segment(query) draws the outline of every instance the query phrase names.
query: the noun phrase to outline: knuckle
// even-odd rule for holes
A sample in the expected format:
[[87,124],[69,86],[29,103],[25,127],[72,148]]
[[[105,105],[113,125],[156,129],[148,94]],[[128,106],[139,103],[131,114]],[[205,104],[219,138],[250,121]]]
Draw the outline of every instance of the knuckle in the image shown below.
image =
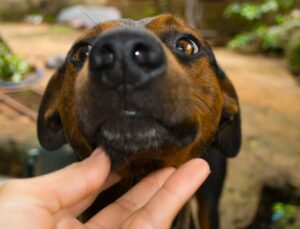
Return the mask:
[[179,199],[183,199],[183,195],[179,192],[173,189],[167,185],[164,185],[162,188],[162,190],[167,194],[165,195],[169,198]]
[[22,188],[20,187],[24,185],[21,185],[21,182],[23,182],[17,179],[14,179],[10,180],[6,182],[2,185],[0,186],[3,191],[7,191],[14,190],[20,188]]
[[[95,184],[94,186],[94,183],[90,181],[89,177],[85,174],[87,173],[77,172],[76,173],[77,178],[81,184],[83,188],[84,193],[90,194],[97,188]],[[68,171],[80,171],[82,167],[82,164],[80,162],[76,162],[72,164],[71,164],[69,168],[70,170]],[[73,174],[73,172],[71,172],[69,173]]]
[[127,212],[132,212],[134,211],[136,207],[136,203],[134,201],[124,197],[123,197],[119,199],[115,202],[116,205],[124,211]]
[[123,229],[128,228],[136,229],[138,228],[151,229],[160,228],[154,225],[154,222],[151,221],[151,214],[146,207],[143,207],[137,212],[133,215],[121,225],[121,228]]
[[4,197],[11,196],[15,194],[21,193],[25,193],[28,192],[28,188],[29,188],[22,180],[18,179],[14,179],[6,182],[2,185],[0,186],[1,196]]

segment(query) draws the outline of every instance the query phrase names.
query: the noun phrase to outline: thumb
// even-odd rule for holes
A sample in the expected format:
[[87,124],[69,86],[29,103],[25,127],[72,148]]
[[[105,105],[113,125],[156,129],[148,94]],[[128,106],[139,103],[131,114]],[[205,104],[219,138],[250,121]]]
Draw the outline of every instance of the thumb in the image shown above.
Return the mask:
[[110,160],[103,150],[97,148],[92,155],[86,159],[80,162],[74,163],[62,169],[52,173],[38,177],[8,182],[3,188],[1,198],[5,198],[6,202],[10,198],[17,202],[16,198],[20,199],[20,201],[33,201],[52,212],[53,213],[75,204],[91,195],[99,190],[109,174],[110,168]]

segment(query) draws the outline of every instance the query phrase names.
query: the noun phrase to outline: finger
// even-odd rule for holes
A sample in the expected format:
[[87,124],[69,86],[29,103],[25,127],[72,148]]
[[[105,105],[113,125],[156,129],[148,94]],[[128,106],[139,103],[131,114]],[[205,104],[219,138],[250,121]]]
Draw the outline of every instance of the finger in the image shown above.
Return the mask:
[[105,190],[117,183],[120,179],[119,175],[115,174],[110,174],[103,186],[103,187],[96,192],[79,202],[69,207],[64,210],[57,213],[56,218],[58,219],[63,217],[67,215],[68,216],[76,217],[78,216],[88,208],[95,200],[98,195]]
[[56,229],[89,229],[83,225],[79,220],[73,217],[66,217],[64,218],[60,218],[62,219],[57,222]]
[[115,228],[119,226],[125,219],[135,211],[145,205],[154,194],[158,190],[161,188],[164,183],[168,178],[175,170],[174,168],[166,168],[153,173],[145,178],[124,195],[115,202],[111,204],[96,215],[86,223],[89,228],[94,228],[95,224],[98,227],[104,223],[106,228]]
[[[140,209],[131,216],[125,223],[125,228],[168,228],[179,211],[192,195],[196,192],[199,187],[205,180],[209,174],[209,168],[208,163],[201,159],[193,159],[180,167],[166,182],[163,186],[144,207]],[[163,211],[161,210],[163,205]]]
[[98,191],[108,175],[110,168],[110,163],[109,159],[102,149],[97,149],[92,155],[83,161],[75,163],[65,168],[50,174],[39,177],[16,181],[6,185],[6,190],[5,195],[0,196],[6,200],[10,198],[16,200],[30,202],[40,206],[48,210],[52,213],[55,213],[84,199]]

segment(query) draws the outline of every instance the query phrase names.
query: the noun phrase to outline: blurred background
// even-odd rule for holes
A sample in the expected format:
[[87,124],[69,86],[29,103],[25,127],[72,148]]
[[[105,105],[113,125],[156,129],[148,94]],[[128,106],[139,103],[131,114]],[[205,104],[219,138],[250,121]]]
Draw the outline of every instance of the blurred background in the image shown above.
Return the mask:
[[[50,77],[61,62],[74,40],[86,29],[102,21],[124,17],[138,19],[164,13],[171,13],[185,20],[191,26],[198,28],[206,39],[212,44],[218,61],[234,84],[239,96],[242,111],[243,143],[240,154],[229,162],[227,178],[221,201],[221,228],[300,228],[300,83],[300,0],[294,0],[156,0],[27,0],[1,0],[0,9],[0,183],[13,177],[24,177],[46,172],[41,167],[51,163],[59,167],[62,161],[70,161],[69,149],[65,149],[63,153],[67,155],[62,159],[54,153],[47,153],[40,149],[36,135],[36,114],[43,91]],[[47,155],[41,159],[40,154]]]

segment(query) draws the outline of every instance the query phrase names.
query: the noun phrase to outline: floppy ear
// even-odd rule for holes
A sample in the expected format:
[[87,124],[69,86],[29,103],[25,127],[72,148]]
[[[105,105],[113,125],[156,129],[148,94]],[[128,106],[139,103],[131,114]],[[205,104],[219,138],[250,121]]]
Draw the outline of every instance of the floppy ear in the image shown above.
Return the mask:
[[224,99],[224,103],[221,117],[218,130],[216,134],[215,138],[211,146],[216,149],[222,153],[227,157],[233,157],[237,155],[240,149],[241,143],[241,125],[240,108],[238,98],[235,90],[232,84],[224,72],[217,63],[213,53],[209,45],[207,43],[208,49],[208,54],[211,66],[216,74],[221,88]]
[[226,78],[221,80],[220,84],[223,91],[224,100],[224,104],[218,130],[214,141],[212,146],[217,149],[227,157],[233,157],[237,155],[240,149],[241,143],[241,124],[240,109],[237,96],[235,91],[231,83],[228,78]]
[[66,142],[63,129],[62,124],[58,110],[58,106],[60,93],[62,87],[63,79],[63,67],[57,71],[52,77],[49,82],[46,89],[41,102],[38,115],[37,127],[38,137],[40,143],[45,149],[50,150],[54,150],[59,148],[65,144]]

